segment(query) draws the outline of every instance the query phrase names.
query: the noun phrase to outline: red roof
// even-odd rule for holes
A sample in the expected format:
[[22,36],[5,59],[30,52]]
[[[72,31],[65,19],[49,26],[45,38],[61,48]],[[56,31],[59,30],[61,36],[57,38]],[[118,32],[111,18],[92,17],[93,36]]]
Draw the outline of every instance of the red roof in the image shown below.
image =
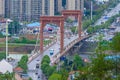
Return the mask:
[[14,67],[14,71],[21,71],[22,73],[23,69],[20,67],[16,67],[15,69]]

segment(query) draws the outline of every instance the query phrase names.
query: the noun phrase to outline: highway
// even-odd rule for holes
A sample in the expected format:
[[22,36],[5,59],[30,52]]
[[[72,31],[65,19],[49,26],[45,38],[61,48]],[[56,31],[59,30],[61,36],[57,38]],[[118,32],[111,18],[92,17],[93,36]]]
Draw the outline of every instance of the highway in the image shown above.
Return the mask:
[[[120,3],[108,13],[106,13],[107,18],[108,17],[111,17],[117,14],[119,14],[120,8]],[[101,25],[102,21],[103,23],[107,21],[109,19],[104,19],[105,16],[101,16],[101,18],[95,23],[95,27],[97,25]]]

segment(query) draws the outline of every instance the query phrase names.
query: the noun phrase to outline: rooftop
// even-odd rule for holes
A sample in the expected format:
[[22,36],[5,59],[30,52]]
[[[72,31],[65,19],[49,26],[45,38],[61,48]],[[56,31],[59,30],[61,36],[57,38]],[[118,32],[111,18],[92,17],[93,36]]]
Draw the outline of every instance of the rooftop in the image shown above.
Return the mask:
[[27,27],[39,27],[40,25],[40,23],[39,22],[35,22],[33,23],[27,24]]

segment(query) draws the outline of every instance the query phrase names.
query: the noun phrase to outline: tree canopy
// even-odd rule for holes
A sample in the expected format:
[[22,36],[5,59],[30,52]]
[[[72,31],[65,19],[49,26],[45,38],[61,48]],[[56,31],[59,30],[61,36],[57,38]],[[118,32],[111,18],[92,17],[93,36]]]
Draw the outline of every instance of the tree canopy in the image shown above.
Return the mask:
[[55,73],[51,75],[48,80],[62,80],[62,76],[59,74]]
[[26,72],[28,68],[27,65],[28,57],[29,56],[26,55],[22,56],[22,57],[18,63],[18,66],[22,68],[24,71],[25,72]]
[[120,52],[120,33],[116,33],[116,34],[113,38],[111,44],[111,49],[116,52]]

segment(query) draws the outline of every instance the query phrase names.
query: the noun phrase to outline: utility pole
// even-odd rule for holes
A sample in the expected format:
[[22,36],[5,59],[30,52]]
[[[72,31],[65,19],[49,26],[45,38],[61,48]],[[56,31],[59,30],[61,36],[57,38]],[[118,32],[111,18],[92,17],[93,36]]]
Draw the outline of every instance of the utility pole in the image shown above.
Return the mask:
[[92,17],[93,13],[92,15],[93,9],[93,4],[92,0],[91,1],[91,19],[92,21]]

